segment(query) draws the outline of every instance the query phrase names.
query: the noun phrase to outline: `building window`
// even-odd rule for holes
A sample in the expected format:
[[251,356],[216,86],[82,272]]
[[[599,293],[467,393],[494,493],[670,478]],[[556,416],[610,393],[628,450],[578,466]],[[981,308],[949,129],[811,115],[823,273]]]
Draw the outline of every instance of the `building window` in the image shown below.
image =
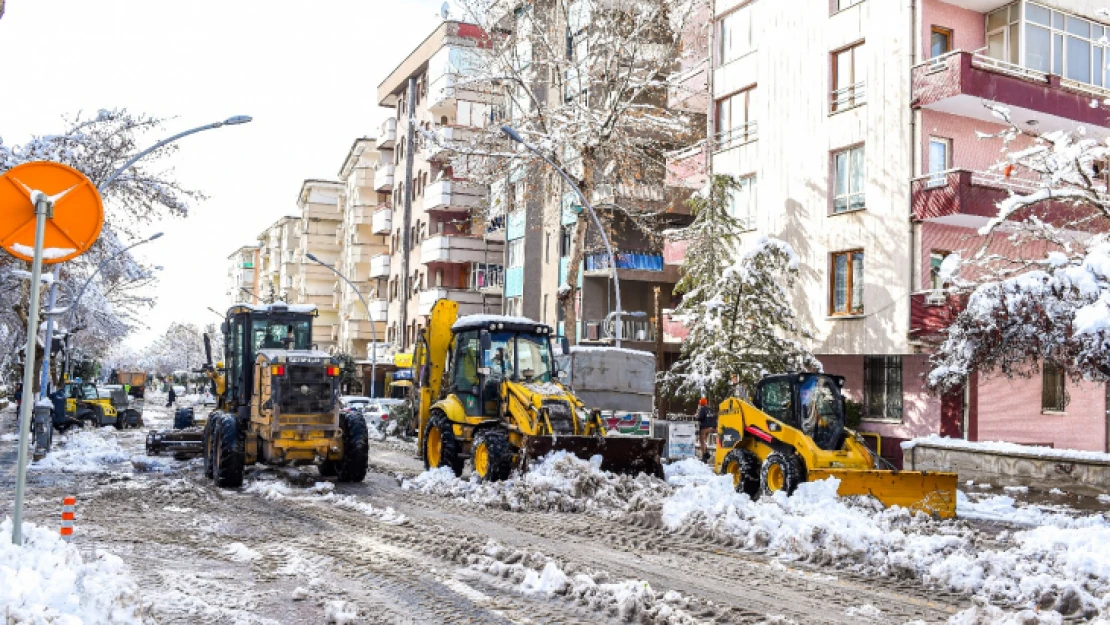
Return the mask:
[[756,209],[757,177],[753,175],[740,178],[736,181],[740,187],[730,194],[728,210],[729,214],[739,222],[743,229],[753,229],[755,225]]
[[930,45],[930,58],[938,57],[951,51],[952,30],[950,29],[938,26],[932,26],[931,30]]
[[831,315],[858,315],[864,313],[863,288],[864,282],[863,278],[864,254],[862,250],[835,253],[831,255],[832,268],[830,289],[831,293],[831,304],[830,309]]
[[520,267],[524,265],[524,238],[513,240],[508,242],[508,267]]
[[833,153],[834,187],[833,213],[841,213],[846,211],[864,209],[865,205],[865,173],[864,146],[858,146]]
[[543,294],[543,307],[541,313],[542,323],[547,323],[548,314],[549,294]]
[[716,101],[715,118],[716,149],[724,149],[756,139],[757,123],[754,118],[753,111],[755,104],[756,89],[754,86]]
[[718,23],[718,65],[723,65],[744,55],[754,49],[751,22],[750,3],[724,16]]
[[522,297],[511,297],[505,299],[505,314],[511,316],[521,316],[522,302]]
[[1042,373],[1042,410],[1048,412],[1065,412],[1070,399],[1066,389],[1066,376],[1064,370],[1055,363],[1046,361],[1043,366]]
[[934,291],[941,291],[947,287],[949,284],[941,279],[941,267],[945,258],[949,256],[951,252],[933,250],[930,255],[930,288]]
[[573,234],[574,224],[562,226],[560,236],[560,257],[564,258],[569,257]]
[[850,108],[865,103],[866,60],[864,44],[861,42],[845,49],[832,53],[832,77],[831,108],[833,112]]
[[936,137],[930,137],[929,144],[928,173],[931,174],[928,184],[930,187],[935,186],[943,186],[946,182],[946,177],[942,174],[951,168],[951,139]]
[[866,417],[872,419],[896,420],[901,421],[903,416],[902,387],[902,356],[893,356],[865,356],[864,366]]

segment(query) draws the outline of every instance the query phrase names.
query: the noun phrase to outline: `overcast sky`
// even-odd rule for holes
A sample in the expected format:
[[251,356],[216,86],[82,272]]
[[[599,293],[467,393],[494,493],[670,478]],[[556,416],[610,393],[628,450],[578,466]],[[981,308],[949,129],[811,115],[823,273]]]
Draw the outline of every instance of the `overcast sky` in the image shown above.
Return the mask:
[[304,178],[334,179],[354,138],[374,134],[388,111],[377,106],[376,87],[394,67],[440,23],[441,0],[188,0],[9,0],[0,23],[0,49],[4,85],[0,105],[0,135],[8,145],[21,144],[32,135],[61,131],[63,114],[118,107],[174,119],[167,124],[166,135],[238,114],[252,115],[253,123],[212,130],[183,139],[172,164],[181,183],[206,193],[210,199],[193,207],[191,216],[152,226],[146,234],[162,230],[165,237],[135,250],[152,264],[164,266],[157,305],[149,315],[149,328],[141,330],[127,342],[140,348],[176,320],[206,324],[217,319],[206,307],[224,310],[227,258],[238,246],[254,243],[258,234],[278,217],[295,212],[297,195]]

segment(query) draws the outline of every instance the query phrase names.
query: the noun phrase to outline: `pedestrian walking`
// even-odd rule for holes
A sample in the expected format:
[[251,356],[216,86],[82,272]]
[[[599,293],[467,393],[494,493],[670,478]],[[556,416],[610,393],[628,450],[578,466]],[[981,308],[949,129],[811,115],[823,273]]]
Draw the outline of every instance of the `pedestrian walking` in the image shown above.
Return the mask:
[[699,432],[699,448],[703,462],[709,462],[709,453],[707,444],[708,436],[715,427],[715,419],[710,410],[707,398],[703,397],[699,399],[699,407],[696,414]]
[[167,407],[171,407],[175,404],[176,400],[176,393],[172,384],[169,385],[169,386]]

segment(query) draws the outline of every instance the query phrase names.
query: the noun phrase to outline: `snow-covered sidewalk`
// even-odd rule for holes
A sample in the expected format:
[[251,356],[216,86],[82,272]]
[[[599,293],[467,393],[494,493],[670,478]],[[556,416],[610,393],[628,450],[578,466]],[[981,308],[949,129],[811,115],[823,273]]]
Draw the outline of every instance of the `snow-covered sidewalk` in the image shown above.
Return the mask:
[[0,601],[6,622],[15,625],[72,625],[102,623],[124,624],[141,623],[141,607],[136,586],[120,558],[100,550],[96,550],[94,558],[86,559],[74,545],[64,542],[55,531],[28,523],[23,524],[23,546],[16,546],[11,543],[12,521],[7,517],[0,525]]

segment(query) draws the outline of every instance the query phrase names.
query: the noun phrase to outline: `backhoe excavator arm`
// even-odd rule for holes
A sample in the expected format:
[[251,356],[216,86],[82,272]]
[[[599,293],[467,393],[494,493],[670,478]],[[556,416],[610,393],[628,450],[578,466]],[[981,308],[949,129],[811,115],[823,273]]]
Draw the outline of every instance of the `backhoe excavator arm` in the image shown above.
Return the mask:
[[419,386],[418,404],[418,449],[422,451],[424,447],[424,436],[432,405],[441,395],[447,358],[453,338],[451,329],[458,317],[458,304],[452,300],[440,299],[433,307],[427,327],[423,330],[414,351],[414,363]]

